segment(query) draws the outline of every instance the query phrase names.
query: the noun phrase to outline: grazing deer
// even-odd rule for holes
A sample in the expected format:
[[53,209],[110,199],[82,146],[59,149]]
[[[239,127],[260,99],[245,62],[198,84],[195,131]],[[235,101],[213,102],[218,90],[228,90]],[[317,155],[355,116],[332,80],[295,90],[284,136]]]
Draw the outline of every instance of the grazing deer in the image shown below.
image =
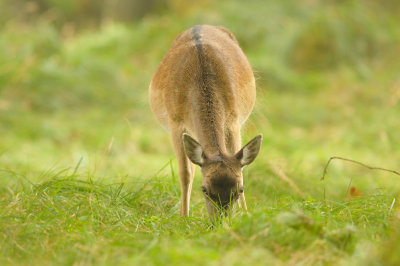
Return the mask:
[[261,146],[262,136],[258,135],[241,149],[241,141],[240,128],[252,111],[255,101],[256,93],[254,76],[250,65],[233,34],[225,28],[201,24],[185,31],[176,38],[168,52],[162,60],[150,84],[149,92],[151,109],[160,123],[170,131],[174,148],[178,161],[181,190],[181,199],[180,214],[188,217],[190,198],[194,173],[194,164],[199,165],[203,174],[202,189],[205,198],[207,210],[214,219],[219,214],[234,210],[234,205],[240,197],[240,204],[244,210],[247,210],[244,194],[242,168],[252,162],[256,158]]

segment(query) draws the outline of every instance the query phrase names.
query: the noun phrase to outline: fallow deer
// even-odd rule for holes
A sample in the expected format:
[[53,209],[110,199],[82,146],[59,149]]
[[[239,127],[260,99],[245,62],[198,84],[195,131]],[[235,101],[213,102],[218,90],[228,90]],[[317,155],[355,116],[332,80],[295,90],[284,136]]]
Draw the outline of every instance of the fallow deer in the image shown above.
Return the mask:
[[252,111],[256,99],[255,79],[250,65],[233,34],[225,28],[207,25],[198,25],[183,32],[174,41],[170,49],[160,63],[151,82],[149,90],[150,106],[158,121],[170,132],[179,167],[179,175],[181,187],[181,197],[180,214],[184,216],[189,215],[189,206],[194,174],[194,164],[199,165],[203,174],[202,189],[208,211],[213,218],[218,214],[234,210],[234,205],[240,197],[240,204],[245,211],[247,210],[243,186],[242,168],[252,162],[256,158],[261,146],[262,136],[258,135],[241,149],[241,140],[240,129]]

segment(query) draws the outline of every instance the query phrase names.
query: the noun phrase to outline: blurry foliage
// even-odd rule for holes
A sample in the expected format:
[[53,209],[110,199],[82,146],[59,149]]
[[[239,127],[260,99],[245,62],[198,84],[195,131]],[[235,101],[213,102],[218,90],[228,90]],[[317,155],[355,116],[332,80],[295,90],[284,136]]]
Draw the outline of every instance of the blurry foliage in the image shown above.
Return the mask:
[[[258,106],[253,116],[256,123],[247,123],[250,130],[273,127],[298,126],[300,130],[293,130],[296,136],[302,135],[301,128],[312,128],[316,123],[346,121],[345,126],[373,133],[369,135],[370,144],[376,137],[376,125],[365,125],[362,120],[354,121],[354,105],[360,108],[366,103],[381,104],[388,93],[378,93],[372,89],[364,90],[348,84],[374,80],[371,86],[393,86],[393,96],[398,91],[392,81],[397,75],[400,34],[396,1],[388,0],[383,4],[370,0],[361,2],[351,0],[319,2],[314,0],[294,1],[270,1],[250,0],[244,4],[240,1],[184,1],[180,0],[156,1],[65,1],[61,0],[21,1],[0,0],[0,129],[13,141],[12,133],[33,139],[51,140],[58,145],[84,139],[84,146],[95,148],[99,141],[109,142],[109,137],[104,141],[97,131],[114,132],[110,128],[104,129],[108,122],[118,119],[130,122],[131,133],[125,133],[125,140],[132,134],[138,143],[132,150],[148,153],[169,149],[152,142],[153,136],[140,133],[140,125],[147,125],[153,122],[147,99],[147,88],[157,65],[176,36],[185,29],[197,24],[223,25],[234,33],[255,70],[258,87]],[[282,152],[292,151],[292,145],[298,145],[297,139],[286,140],[287,136],[281,135],[274,140]],[[288,105],[303,110],[310,105],[306,102],[308,96],[313,105],[313,113],[296,116],[286,111]],[[289,96],[279,98],[279,103],[270,105],[271,94],[266,97],[266,88],[270,94],[289,92]],[[345,138],[348,144],[361,146],[366,142],[355,135]],[[387,118],[387,128],[396,129],[397,118]],[[323,91],[332,99],[320,101],[314,98]],[[85,120],[89,119],[94,123],[99,123],[98,128],[85,128]],[[370,117],[380,113],[364,110],[362,115]],[[345,115],[333,115],[334,109],[341,107]],[[132,20],[126,18],[119,10],[132,14]],[[66,124],[57,119],[72,120],[77,123]],[[63,128],[63,133],[48,129],[53,127]],[[323,134],[314,134],[313,139],[324,139]],[[393,97],[391,105],[396,105],[398,97]],[[394,139],[389,130],[388,137],[388,143]],[[342,131],[335,139],[340,140]],[[52,121],[44,122],[43,117]]]
[[111,20],[131,22],[136,21],[142,18],[147,14],[157,12],[168,7],[168,0],[101,0],[99,1],[93,0],[8,0],[3,0],[1,6],[3,9],[3,13],[1,17],[3,23],[9,19],[17,17],[22,20],[29,22],[37,19],[43,17],[47,20],[52,22],[59,26],[68,25],[72,25],[75,27],[93,27],[98,26],[105,20]]
[[293,48],[292,53],[289,58],[296,69],[312,69],[316,70],[321,69],[329,69],[335,66],[340,59],[340,54],[336,43],[335,42],[333,29],[323,20],[315,20],[310,23],[300,34],[293,44]]
[[382,27],[385,23],[385,17],[368,14],[373,11],[356,2],[351,2],[342,6],[334,6],[330,7],[318,14],[308,22],[300,33],[297,39],[292,44],[293,48],[291,57],[293,65],[298,69],[303,70],[325,70],[334,68],[343,63],[347,63],[356,68],[359,60],[365,61],[364,64],[375,57],[380,55],[380,51],[384,49],[395,40],[390,35],[388,28],[386,33],[382,34]]
[[[7,15],[2,14],[3,26],[0,35],[0,77],[4,94],[11,99],[20,98],[27,106],[51,109],[63,106],[79,105],[95,102],[120,106],[137,100],[137,95],[128,90],[128,85],[142,89],[148,85],[144,79],[130,79],[139,74],[147,64],[146,74],[150,79],[150,70],[166,50],[174,36],[184,29],[198,23],[224,25],[234,32],[253,65],[260,83],[273,88],[305,88],[310,89],[321,87],[320,76],[314,75],[346,66],[352,68],[361,78],[367,78],[372,70],[374,60],[397,48],[396,43],[400,41],[395,2],[389,1],[385,5],[369,1],[360,2],[351,0],[322,2],[307,0],[300,4],[295,1],[247,1],[245,9],[239,1],[204,2],[185,3],[179,0],[154,0],[150,1],[104,0],[100,2],[92,0],[77,1],[49,0],[24,1],[20,0],[12,1],[2,0],[1,5],[3,14],[7,10]],[[78,33],[89,27],[100,27],[98,32],[86,34]],[[116,24],[109,21],[139,21],[132,24]]]

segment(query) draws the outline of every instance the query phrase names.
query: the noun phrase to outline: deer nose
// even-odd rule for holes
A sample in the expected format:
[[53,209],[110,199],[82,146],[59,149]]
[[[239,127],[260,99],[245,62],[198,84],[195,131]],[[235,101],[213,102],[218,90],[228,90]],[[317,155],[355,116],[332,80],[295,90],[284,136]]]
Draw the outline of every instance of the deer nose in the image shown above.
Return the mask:
[[232,204],[229,202],[225,202],[227,203],[223,203],[222,202],[221,207],[224,211],[228,211],[230,208]]

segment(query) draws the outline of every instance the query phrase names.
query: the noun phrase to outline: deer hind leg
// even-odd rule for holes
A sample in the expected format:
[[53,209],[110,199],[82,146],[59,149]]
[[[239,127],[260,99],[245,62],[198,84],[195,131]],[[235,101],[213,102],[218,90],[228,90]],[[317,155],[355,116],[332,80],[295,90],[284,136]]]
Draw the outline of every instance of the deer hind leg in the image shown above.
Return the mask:
[[189,209],[190,199],[192,187],[194,172],[194,168],[192,164],[185,154],[182,137],[184,130],[178,127],[173,127],[172,125],[171,130],[171,134],[173,145],[176,155],[178,163],[179,171],[179,175],[181,187],[181,197],[180,216],[189,216]]
[[[231,127],[226,129],[226,139],[227,147],[228,151],[232,154],[234,154],[240,150],[241,148],[241,141],[240,126],[240,122],[238,121],[234,123],[233,122]],[[247,206],[245,198],[244,192],[240,194],[239,204],[242,207],[244,211],[247,211]]]

